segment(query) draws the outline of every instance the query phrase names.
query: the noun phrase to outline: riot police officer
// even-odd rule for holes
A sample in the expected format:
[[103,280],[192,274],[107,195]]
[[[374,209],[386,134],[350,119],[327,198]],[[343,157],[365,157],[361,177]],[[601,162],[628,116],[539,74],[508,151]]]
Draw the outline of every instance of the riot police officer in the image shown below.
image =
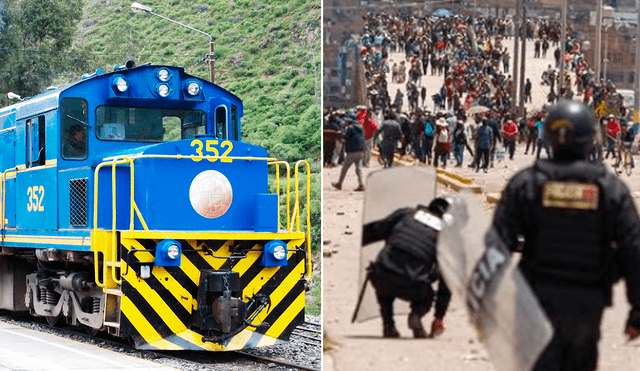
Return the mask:
[[424,338],[428,336],[421,323],[421,319],[432,307],[434,296],[433,283],[438,282],[438,290],[436,294],[435,315],[431,328],[431,336],[439,335],[444,329],[443,319],[450,301],[451,294],[445,283],[439,276],[436,263],[436,245],[438,233],[441,228],[441,219],[449,204],[445,198],[435,198],[427,207],[420,205],[414,208],[401,208],[383,219],[366,224],[363,228],[362,246],[385,239],[385,245],[369,268],[368,278],[376,289],[376,295],[383,321],[383,336],[393,338],[400,336],[393,319],[393,302],[396,297],[411,302],[411,312],[407,321],[415,338]]
[[519,239],[523,239],[520,267],[540,302],[554,328],[553,338],[536,363],[534,371],[551,370],[575,371],[594,370],[597,366],[597,346],[600,336],[600,324],[605,306],[611,305],[611,287],[618,277],[625,277],[631,310],[627,319],[625,330],[631,340],[640,334],[640,220],[629,191],[623,183],[600,163],[587,162],[587,156],[592,145],[596,122],[591,110],[576,101],[562,100],[550,109],[544,125],[545,135],[552,148],[553,157],[549,160],[538,160],[534,165],[519,172],[508,182],[494,215],[493,226],[512,251],[520,250]]

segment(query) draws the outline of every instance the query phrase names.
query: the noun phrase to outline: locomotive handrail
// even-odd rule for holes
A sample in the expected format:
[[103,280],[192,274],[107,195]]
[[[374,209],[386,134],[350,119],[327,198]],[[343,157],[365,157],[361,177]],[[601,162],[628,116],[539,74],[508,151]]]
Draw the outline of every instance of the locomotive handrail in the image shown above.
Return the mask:
[[299,166],[302,164],[306,165],[307,182],[306,187],[307,192],[306,196],[306,227],[307,231],[306,236],[307,243],[308,271],[308,279],[310,280],[312,275],[311,256],[310,229],[310,193],[311,175],[310,166],[307,161],[303,160],[296,161],[295,170],[295,212],[294,216],[296,219],[296,231],[300,233],[300,213],[299,190],[299,181],[298,177],[299,171]]
[[1,186],[0,191],[2,194],[2,198],[1,203],[2,201],[1,210],[1,215],[0,226],[3,231],[3,235],[4,234],[5,222],[5,205],[6,195],[5,197],[6,191],[5,193],[6,185],[5,187],[6,179],[6,172],[9,170],[6,170],[2,173],[1,178],[2,183]]
[[280,165],[284,164],[286,166],[287,174],[287,181],[286,204],[287,216],[286,220],[287,222],[287,226],[286,230],[291,231],[292,229],[290,221],[290,166],[288,162],[284,161],[277,161],[273,162],[269,162],[268,165],[275,165],[276,171],[276,185],[278,200],[278,218],[277,216],[278,224],[278,229],[280,229],[280,214],[279,210],[280,200],[280,177],[279,173]]
[[0,218],[1,218],[0,222],[0,226],[3,231],[3,235],[4,234],[5,222],[5,177],[6,171],[2,173],[1,177],[1,181],[2,183],[0,187],[0,191],[2,195],[2,199],[1,201],[2,203],[0,213],[1,213]]
[[123,164],[130,164],[131,179],[130,200],[130,224],[129,229],[134,231],[134,212],[138,217],[144,229],[148,230],[146,223],[137,206],[134,199],[134,177],[135,173],[133,160],[136,158],[128,156],[119,156],[108,162],[103,162],[96,167],[94,178],[95,178],[94,187],[94,217],[93,224],[95,229],[97,225],[98,181],[98,172],[103,166],[111,164],[112,168],[112,184],[113,202],[112,209],[113,213],[112,218],[112,230],[115,231],[116,214],[115,201],[115,173],[116,165]]
[[7,174],[11,172],[17,172],[17,168],[10,168],[2,172],[1,178],[2,186],[1,184],[0,189],[2,196],[0,214],[1,212],[0,219],[1,217],[0,224],[0,228],[4,230],[6,226],[6,186]]
[[[95,230],[97,228],[98,206],[98,197],[99,171],[103,166],[111,164],[112,170],[112,238],[111,255],[112,259],[110,261],[113,267],[111,271],[113,280],[116,284],[121,285],[123,281],[117,275],[115,267],[117,256],[117,252],[116,225],[117,218],[116,197],[116,165],[128,163],[130,166],[131,177],[130,194],[131,205],[130,210],[130,229],[133,230],[134,200],[134,167],[133,160],[125,156],[119,156],[114,158],[111,162],[104,162],[98,165],[94,173],[94,215],[93,226]],[[103,260],[103,274],[106,274],[108,261],[107,262],[106,256]],[[96,266],[98,261],[96,258],[95,262]],[[106,285],[106,280],[102,283]],[[97,251],[95,253],[97,256]]]

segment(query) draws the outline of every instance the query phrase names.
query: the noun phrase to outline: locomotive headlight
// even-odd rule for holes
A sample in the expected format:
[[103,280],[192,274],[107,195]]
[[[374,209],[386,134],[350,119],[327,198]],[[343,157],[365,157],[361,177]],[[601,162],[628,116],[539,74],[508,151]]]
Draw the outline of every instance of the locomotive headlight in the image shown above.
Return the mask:
[[156,244],[156,249],[154,263],[155,266],[180,266],[181,262],[181,245],[178,241],[171,239],[165,239]]
[[161,84],[158,88],[158,92],[161,97],[166,97],[169,95],[170,91],[170,89],[168,85],[166,84]]
[[121,92],[125,92],[128,88],[128,84],[125,78],[118,78],[116,81],[116,85],[117,89]]
[[180,254],[180,250],[178,246],[176,245],[170,245],[168,248],[167,252],[167,256],[171,259],[176,259]]
[[278,259],[276,260],[281,260],[285,258],[286,256],[286,249],[284,246],[280,245],[276,245],[274,248],[273,252],[274,258]]
[[110,81],[111,81],[111,87],[114,92],[118,95],[120,95],[128,90],[128,82],[126,78],[122,75],[118,74],[112,77]]
[[165,82],[169,80],[170,76],[170,74],[168,70],[163,68],[159,70],[158,71],[158,75],[157,75],[160,81]]
[[280,240],[273,240],[266,243],[264,247],[261,265],[265,267],[284,266],[287,264],[287,257],[288,251],[286,243]]
[[189,94],[193,96],[194,96],[198,94],[200,90],[200,87],[198,83],[196,82],[190,82],[187,88],[188,95]]

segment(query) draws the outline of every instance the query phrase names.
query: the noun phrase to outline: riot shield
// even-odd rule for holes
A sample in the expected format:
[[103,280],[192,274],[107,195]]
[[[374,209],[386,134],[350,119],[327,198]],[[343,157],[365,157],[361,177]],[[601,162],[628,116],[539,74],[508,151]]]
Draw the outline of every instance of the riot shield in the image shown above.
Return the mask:
[[[363,215],[363,225],[386,217],[399,208],[408,207],[414,207],[419,204],[428,205],[435,196],[436,177],[435,168],[419,167],[393,167],[372,172],[368,175],[364,200]],[[372,285],[367,283],[367,267],[373,262],[384,245],[384,241],[379,241],[360,248],[359,279],[359,291],[358,300],[352,320],[360,322],[380,316],[375,291]],[[409,313],[409,304],[397,299],[394,303],[394,314]]]
[[552,337],[553,329],[538,301],[504,243],[490,226],[491,219],[477,196],[468,193],[459,195],[458,201],[451,205],[445,217],[444,226],[439,235],[437,254],[440,271],[449,288],[465,298],[471,321],[478,333],[480,340],[484,343],[496,369],[500,371],[530,371]]

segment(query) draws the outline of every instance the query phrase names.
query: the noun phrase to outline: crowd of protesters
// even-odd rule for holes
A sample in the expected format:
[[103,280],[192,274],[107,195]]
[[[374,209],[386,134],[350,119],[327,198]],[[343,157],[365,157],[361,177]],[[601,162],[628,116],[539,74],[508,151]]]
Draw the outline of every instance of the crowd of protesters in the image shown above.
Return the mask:
[[[372,148],[379,147],[380,161],[385,167],[393,166],[394,154],[409,155],[426,164],[445,167],[452,156],[456,167],[464,166],[465,148],[472,159],[467,166],[488,172],[496,157],[506,156],[513,160],[518,145],[525,147],[524,152],[540,158],[542,150],[550,157],[550,150],[544,140],[543,124],[546,105],[517,117],[513,113],[513,80],[509,72],[510,57],[505,44],[506,38],[514,35],[514,26],[509,18],[474,18],[455,15],[442,18],[433,16],[420,18],[381,13],[365,15],[360,57],[364,67],[367,86],[367,106],[359,106],[354,110],[338,110],[326,108],[324,113],[325,145],[324,165],[329,167],[343,162],[345,155],[342,134],[351,123],[362,126],[365,145],[363,152],[363,165],[368,167]],[[540,84],[548,91],[547,102],[551,104],[560,98],[581,99],[593,108],[600,120],[600,141],[605,142],[607,151],[604,155],[601,146],[594,146],[593,160],[601,161],[611,155],[618,159],[622,141],[629,147],[638,129],[637,123],[632,124],[622,98],[610,82],[596,81],[594,72],[585,62],[575,33],[568,27],[564,56],[561,56],[561,30],[559,22],[537,19],[527,21],[526,37],[534,42],[534,58],[545,58],[549,48],[554,49],[555,66],[550,64],[540,78]],[[424,86],[422,75],[442,76],[442,86]],[[523,97],[526,104],[531,102],[532,82],[527,77]],[[388,91],[388,73],[391,82],[405,87],[394,92]],[[390,53],[401,53],[404,58],[399,61],[390,60]],[[563,62],[564,76],[559,75]],[[378,123],[373,117],[382,117]]]

